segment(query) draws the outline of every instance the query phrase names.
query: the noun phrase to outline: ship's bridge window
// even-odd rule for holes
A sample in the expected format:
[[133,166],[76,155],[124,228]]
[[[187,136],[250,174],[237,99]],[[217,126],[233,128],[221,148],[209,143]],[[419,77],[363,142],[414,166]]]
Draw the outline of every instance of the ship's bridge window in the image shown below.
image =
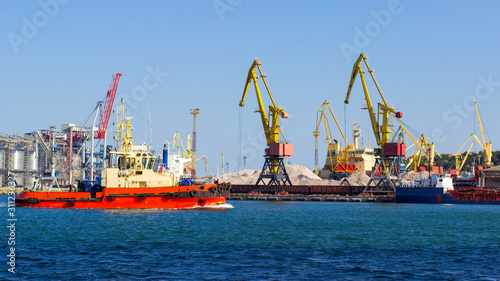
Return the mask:
[[130,161],[130,165],[133,170],[135,166],[135,158],[132,157]]
[[142,160],[142,165],[145,169],[147,166],[147,162],[148,158],[147,157],[143,157]]
[[126,159],[126,169],[130,169],[130,159],[128,156]]
[[154,158],[150,158],[148,165],[148,169],[152,169],[154,165],[155,159]]
[[125,157],[121,156],[119,156],[118,161],[118,168],[120,169],[124,169],[125,167]]
[[141,153],[137,153],[136,156],[140,157],[141,155]]

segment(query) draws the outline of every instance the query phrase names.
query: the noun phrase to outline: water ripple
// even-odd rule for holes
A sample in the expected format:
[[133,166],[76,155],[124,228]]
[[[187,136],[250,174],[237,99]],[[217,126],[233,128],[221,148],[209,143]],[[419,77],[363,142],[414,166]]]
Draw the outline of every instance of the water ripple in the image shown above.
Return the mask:
[[[462,206],[332,203],[320,202],[270,202],[232,201],[222,209],[162,210],[61,210],[17,208],[16,251],[18,279],[47,280],[56,279],[87,280],[328,280],[500,280],[498,271],[500,240],[500,209],[495,206]],[[3,270],[0,277],[12,277]]]

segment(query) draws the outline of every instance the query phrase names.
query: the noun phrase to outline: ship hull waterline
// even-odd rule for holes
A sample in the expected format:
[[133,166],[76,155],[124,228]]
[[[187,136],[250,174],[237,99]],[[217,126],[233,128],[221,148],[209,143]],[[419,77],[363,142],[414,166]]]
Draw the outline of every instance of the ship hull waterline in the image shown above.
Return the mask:
[[64,192],[38,191],[34,192],[26,191],[22,193],[16,199],[16,206],[23,207],[50,208],[100,209],[126,209],[130,208],[149,209],[176,209],[191,208],[215,206],[224,204],[229,193],[229,188],[214,184],[215,185],[193,186],[180,186],[149,188],[105,188],[100,192],[93,194],[90,192]]
[[475,193],[471,193],[467,199],[462,196],[461,198],[453,198],[452,194],[444,193],[443,188],[431,187],[397,187],[395,196],[397,203],[419,203],[442,204],[483,204],[500,205],[500,200],[498,200],[499,196],[495,193],[492,193],[481,196],[473,196]]

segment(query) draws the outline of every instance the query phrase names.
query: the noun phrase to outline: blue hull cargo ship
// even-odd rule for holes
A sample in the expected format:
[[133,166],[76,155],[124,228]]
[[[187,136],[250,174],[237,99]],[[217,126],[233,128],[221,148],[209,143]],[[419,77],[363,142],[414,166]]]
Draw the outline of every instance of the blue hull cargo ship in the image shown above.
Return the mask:
[[429,186],[429,184],[415,184],[406,186],[396,187],[396,193],[395,195],[397,203],[417,203],[450,204],[493,204],[500,205],[500,190],[487,189],[479,187],[471,186],[454,187],[452,180],[450,175],[433,175],[437,177],[435,186]]

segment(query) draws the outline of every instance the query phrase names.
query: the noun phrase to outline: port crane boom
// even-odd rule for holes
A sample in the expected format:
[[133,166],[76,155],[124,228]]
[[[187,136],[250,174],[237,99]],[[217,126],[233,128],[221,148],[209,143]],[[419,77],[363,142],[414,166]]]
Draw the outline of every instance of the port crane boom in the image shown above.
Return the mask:
[[[344,104],[348,104],[352,89],[357,76],[359,74],[362,84],[366,102],[368,104],[362,109],[367,109],[368,111],[373,131],[378,145],[383,148],[384,144],[389,142],[389,133],[391,132],[389,124],[389,114],[392,113],[398,118],[402,118],[402,113],[396,111],[388,105],[386,100],[370,67],[367,60],[368,58],[363,54],[360,55],[354,64]],[[379,125],[378,117],[375,113],[374,109],[367,87],[363,70],[360,63],[364,61],[367,69],[370,74],[380,96],[383,102],[384,103],[378,103],[378,108],[382,111],[383,119],[382,125]]]
[[481,132],[482,140],[483,142],[478,141],[481,145],[483,147],[484,153],[484,161],[483,165],[487,168],[491,167],[493,164],[491,161],[492,155],[492,151],[491,153],[492,147],[492,143],[491,141],[487,143],[485,140],[482,123],[481,120],[478,109],[477,102],[474,100],[475,107],[478,119],[478,124],[479,122]]
[[[248,72],[243,94],[242,98],[239,104],[240,107],[243,107],[249,87],[253,80],[256,93],[259,108],[256,112],[260,112],[261,119],[263,126],[268,146],[274,143],[279,143],[279,137],[280,133],[284,138],[280,130],[279,123],[279,117],[286,119],[288,116],[288,114],[282,110],[284,109],[277,107],[271,92],[265,79],[266,75],[264,75],[260,67],[261,63],[257,60],[254,61]],[[269,117],[267,114],[260,91],[258,84],[258,76],[256,75],[255,68],[259,69],[260,76],[265,86],[269,96],[272,103],[269,107]]]
[[117,74],[113,74],[110,85],[109,89],[107,92],[106,98],[101,115],[100,122],[97,134],[97,139],[103,139],[105,136],[106,131],[109,120],[113,105],[118,85],[119,80],[122,75],[121,73],[115,73]]
[[[482,144],[475,134],[471,134],[464,143],[455,154],[451,155],[450,156],[450,157],[455,156],[456,162],[456,174],[459,175],[464,165],[473,146],[474,142],[477,142],[483,149],[484,151],[484,148]],[[462,149],[468,142],[472,137],[472,141],[463,159],[462,158],[462,153],[459,153]]]

